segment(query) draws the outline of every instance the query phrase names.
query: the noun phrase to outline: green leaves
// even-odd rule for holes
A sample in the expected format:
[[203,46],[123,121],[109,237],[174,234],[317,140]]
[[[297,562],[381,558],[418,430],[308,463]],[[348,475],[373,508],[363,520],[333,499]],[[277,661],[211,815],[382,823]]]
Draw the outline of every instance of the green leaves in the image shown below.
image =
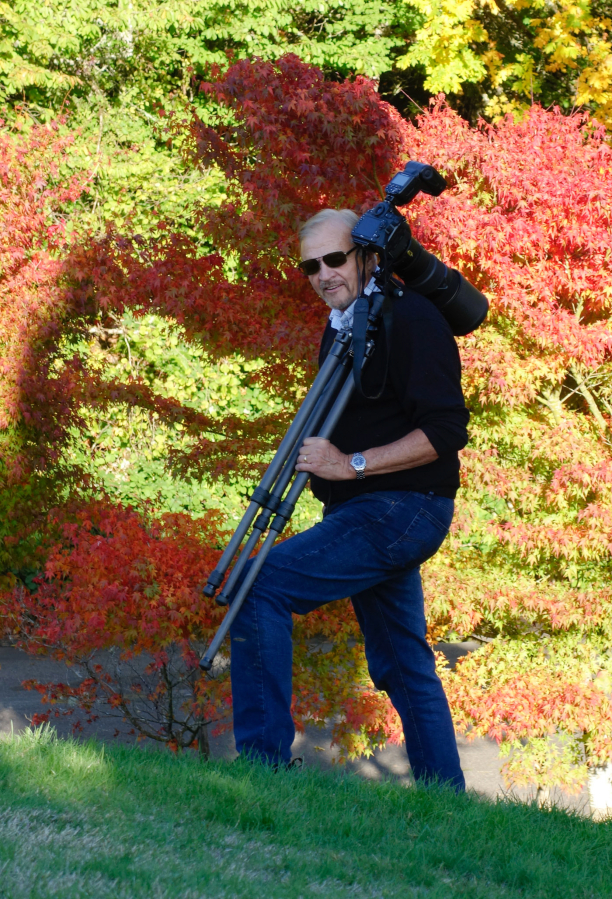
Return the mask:
[[[109,495],[124,503],[139,506],[145,500],[158,515],[167,512],[184,512],[198,518],[206,509],[218,508],[231,520],[239,517],[252,481],[248,473],[234,472],[229,479],[221,482],[180,474],[180,460],[194,448],[194,434],[180,420],[170,421],[157,411],[111,402],[104,411],[97,408],[87,412],[85,428],[75,432],[70,454]],[[197,435],[199,439],[218,440],[226,428],[224,419],[255,421],[262,416],[276,416],[284,410],[282,401],[264,390],[254,379],[264,363],[244,360],[238,354],[219,360],[212,359],[204,347],[186,341],[183,331],[172,323],[152,315],[136,318],[128,312],[112,328],[95,327],[92,343],[80,346],[84,362],[93,367],[102,366],[106,383],[120,382],[128,384],[135,379],[144,384],[157,396],[171,398],[178,408],[193,409],[219,424],[219,430]],[[302,511],[307,520],[319,513],[312,509]],[[175,464],[169,467],[169,456]]]

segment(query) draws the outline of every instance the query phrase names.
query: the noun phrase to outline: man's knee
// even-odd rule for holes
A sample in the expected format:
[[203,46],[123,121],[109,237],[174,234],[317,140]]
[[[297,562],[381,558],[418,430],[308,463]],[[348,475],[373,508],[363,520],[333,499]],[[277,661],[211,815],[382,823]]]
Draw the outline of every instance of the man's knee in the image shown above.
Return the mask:
[[[290,597],[282,589],[278,589],[270,578],[261,577],[265,572],[265,567],[258,575],[243,601],[232,628],[236,626],[241,627],[249,617],[255,616],[259,619],[271,618],[278,619],[291,618],[292,606]],[[233,603],[248,574],[254,560],[250,559],[246,565],[230,594],[229,601]]]
[[388,694],[392,691],[393,679],[392,661],[390,657],[384,656],[379,657],[375,656],[373,657],[366,652],[366,655],[370,677],[374,685],[377,690],[386,692]]

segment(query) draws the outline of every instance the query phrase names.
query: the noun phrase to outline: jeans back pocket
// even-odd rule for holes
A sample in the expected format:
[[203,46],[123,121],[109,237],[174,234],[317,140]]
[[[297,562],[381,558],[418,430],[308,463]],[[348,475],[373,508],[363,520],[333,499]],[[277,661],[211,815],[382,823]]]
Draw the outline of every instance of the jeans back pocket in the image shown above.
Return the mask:
[[[411,568],[422,564],[434,555],[441,545],[447,534],[452,520],[453,505],[450,501],[447,515],[443,508],[428,509],[422,506],[402,536],[386,548],[394,567]],[[433,513],[438,512],[440,519]],[[442,518],[448,519],[442,522]]]

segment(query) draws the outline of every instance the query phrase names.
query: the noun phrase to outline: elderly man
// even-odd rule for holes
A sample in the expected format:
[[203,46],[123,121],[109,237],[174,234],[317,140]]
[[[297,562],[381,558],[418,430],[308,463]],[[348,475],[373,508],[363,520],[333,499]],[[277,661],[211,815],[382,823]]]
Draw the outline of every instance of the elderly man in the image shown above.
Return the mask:
[[[350,596],[365,642],[368,667],[376,688],[387,692],[402,721],[410,764],[417,781],[442,781],[461,791],[464,785],[448,703],[435,670],[434,655],[427,642],[420,566],[438,550],[451,524],[455,494],[459,484],[458,452],[466,443],[468,414],[462,397],[459,354],[449,326],[434,306],[423,296],[407,290],[394,304],[391,346],[386,348],[384,329],[379,332],[375,352],[363,372],[363,396],[356,391],[330,440],[308,437],[301,448],[296,469],[310,472],[312,492],[325,504],[323,521],[273,548],[231,630],[231,669],[237,751],[270,764],[289,764],[295,732],[290,710],[292,693],[292,613],[305,614],[329,602]],[[358,293],[360,265],[350,233],[358,218],[351,210],[323,210],[300,228],[301,267],[315,291],[332,309],[322,341],[320,360],[326,357],[336,330],[352,326],[352,309]],[[366,259],[366,277],[374,272],[376,257]]]

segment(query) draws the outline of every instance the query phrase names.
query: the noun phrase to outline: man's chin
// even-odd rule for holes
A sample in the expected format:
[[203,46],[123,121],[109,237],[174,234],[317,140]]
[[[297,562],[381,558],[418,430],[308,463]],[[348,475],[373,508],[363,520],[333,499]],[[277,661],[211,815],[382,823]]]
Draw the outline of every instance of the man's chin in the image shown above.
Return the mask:
[[347,297],[345,292],[344,296],[340,296],[336,297],[334,296],[330,297],[324,296],[324,299],[327,305],[331,308],[339,311],[343,311],[347,309],[351,304],[353,300]]

